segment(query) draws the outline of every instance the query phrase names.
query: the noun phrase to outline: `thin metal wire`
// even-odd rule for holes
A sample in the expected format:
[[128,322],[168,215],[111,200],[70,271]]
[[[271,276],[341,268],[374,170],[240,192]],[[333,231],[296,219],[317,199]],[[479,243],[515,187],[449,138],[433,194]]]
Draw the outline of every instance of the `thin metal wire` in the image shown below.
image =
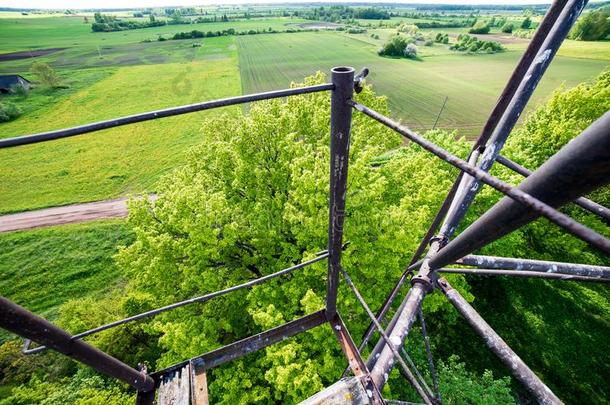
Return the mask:
[[[433,402],[426,392],[422,388],[400,354],[391,343],[389,338],[364,299],[361,295],[350,277],[344,269],[340,267],[340,270],[346,282],[355,295],[358,300],[365,310],[369,317],[374,323],[379,333],[386,342],[392,353],[401,366],[407,378],[426,404],[432,405]],[[389,376],[385,376],[386,381]]]
[[[516,201],[528,207],[583,240],[606,253],[610,254],[610,240],[598,233],[574,220],[541,201],[515,187],[511,186],[477,167],[471,165],[437,145],[425,139],[408,128],[373,110],[363,105],[349,100],[348,103],[356,109],[407,138],[448,163],[468,173],[476,179],[485,183]],[[449,263],[440,263],[437,265],[442,266]]]
[[[157,315],[161,313],[194,303],[199,303],[245,288],[251,287],[265,282],[271,279],[290,273],[295,270],[300,269],[327,258],[329,254],[325,250],[322,254],[312,259],[257,279],[221,290],[175,303],[126,318],[100,326],[72,336],[71,340],[79,340],[87,336],[101,332],[121,325]],[[24,354],[32,354],[44,351],[47,346],[41,346],[34,349],[28,349],[29,346],[26,341],[23,351]]]
[[410,366],[414,371],[416,376],[421,384],[427,392],[430,397],[435,397],[435,395],[433,391],[432,391],[414,362],[411,357],[403,346],[400,351],[402,354],[407,360]]
[[427,333],[427,329],[422,308],[421,309],[421,305],[418,312],[419,319],[420,319],[422,335],[424,342],[427,354],[427,358],[428,362],[429,370],[432,380],[434,389],[436,394],[436,398],[439,404],[442,402],[436,370],[430,346],[429,338]]

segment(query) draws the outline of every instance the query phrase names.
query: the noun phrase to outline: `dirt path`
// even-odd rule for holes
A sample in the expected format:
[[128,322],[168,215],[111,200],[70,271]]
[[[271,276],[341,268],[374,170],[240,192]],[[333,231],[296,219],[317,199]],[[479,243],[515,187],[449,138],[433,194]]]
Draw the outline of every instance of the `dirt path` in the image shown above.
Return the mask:
[[37,57],[46,55],[66,49],[67,48],[50,48],[48,49],[30,50],[0,54],[0,62],[7,61]]
[[[127,204],[128,198],[121,198],[119,199],[109,200],[56,207],[5,215],[0,216],[0,232],[5,232],[30,229],[41,227],[82,222],[105,218],[121,218],[127,216]],[[150,195],[150,199],[156,199],[156,195]]]

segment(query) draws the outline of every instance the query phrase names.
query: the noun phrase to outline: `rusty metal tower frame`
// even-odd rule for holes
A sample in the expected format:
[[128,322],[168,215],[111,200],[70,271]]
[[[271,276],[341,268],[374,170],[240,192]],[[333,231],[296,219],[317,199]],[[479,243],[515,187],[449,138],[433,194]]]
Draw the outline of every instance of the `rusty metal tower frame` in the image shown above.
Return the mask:
[[[610,222],[610,210],[584,197],[588,193],[610,182],[610,111],[605,114],[533,173],[500,155],[500,151],[538,83],[567,34],[586,4],[587,0],[556,0],[552,4],[509,80],[466,161],[454,156],[406,127],[353,100],[353,92],[360,92],[368,68],[358,74],[350,67],[332,68],[332,83],[241,96],[155,111],[61,130],[0,140],[0,149],[58,139],[159,118],[256,101],[326,91],[331,91],[330,183],[328,247],[310,260],[242,284],[159,308],[73,335],[5,298],[0,296],[0,326],[25,338],[24,353],[30,354],[53,349],[132,386],[138,391],[137,403],[142,404],[162,403],[207,404],[206,370],[217,366],[323,324],[330,325],[350,365],[340,381],[305,402],[313,404],[331,400],[348,392],[351,403],[407,403],[383,398],[381,392],[396,361],[404,375],[426,404],[442,403],[420,303],[434,289],[440,290],[490,348],[540,404],[560,404],[561,400],[553,393],[451,285],[441,274],[450,273],[526,277],[597,282],[610,282],[610,267],[512,258],[471,255],[474,251],[542,216],[606,254],[610,254],[610,240],[559,212],[557,208],[572,202]],[[460,173],[406,269],[376,314],[370,309],[341,263],[348,169],[351,120],[354,109],[386,126],[458,169]],[[183,306],[203,302],[228,293],[253,286],[300,269],[321,260],[328,260],[328,277],[325,309],[150,374],[143,368],[136,369],[97,349],[83,340],[87,336]],[[341,275],[372,320],[358,348],[337,311],[337,294]],[[506,195],[502,199],[455,238],[454,233],[480,188],[482,182]],[[433,385],[429,387],[404,348],[404,342],[417,317],[420,321]],[[526,177],[519,186],[514,187],[487,173],[495,161]],[[401,287],[408,279],[411,286],[395,314],[384,329],[382,324]],[[381,336],[366,361],[361,356],[375,330]],[[471,268],[445,268],[454,263]],[[32,340],[42,346],[30,348]]]

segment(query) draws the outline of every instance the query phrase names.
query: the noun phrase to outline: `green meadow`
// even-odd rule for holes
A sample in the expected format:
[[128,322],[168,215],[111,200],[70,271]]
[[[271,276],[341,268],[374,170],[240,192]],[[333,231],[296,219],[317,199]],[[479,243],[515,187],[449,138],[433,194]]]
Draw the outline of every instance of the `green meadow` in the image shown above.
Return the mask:
[[117,251],[118,246],[129,244],[134,237],[125,227],[123,221],[111,220],[28,231],[7,233],[0,233],[0,288],[2,295],[39,314],[52,319],[57,316],[58,307],[66,301],[87,296],[101,297],[121,286],[123,282],[120,271],[114,263],[112,257]]

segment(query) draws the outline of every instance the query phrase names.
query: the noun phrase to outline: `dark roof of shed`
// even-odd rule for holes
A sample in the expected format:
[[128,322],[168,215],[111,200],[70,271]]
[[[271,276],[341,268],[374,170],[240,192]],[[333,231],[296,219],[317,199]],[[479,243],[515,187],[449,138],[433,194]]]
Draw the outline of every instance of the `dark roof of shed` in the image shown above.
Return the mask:
[[20,79],[28,83],[30,83],[31,82],[20,75],[0,75],[0,87],[9,87],[12,85],[20,83]]

